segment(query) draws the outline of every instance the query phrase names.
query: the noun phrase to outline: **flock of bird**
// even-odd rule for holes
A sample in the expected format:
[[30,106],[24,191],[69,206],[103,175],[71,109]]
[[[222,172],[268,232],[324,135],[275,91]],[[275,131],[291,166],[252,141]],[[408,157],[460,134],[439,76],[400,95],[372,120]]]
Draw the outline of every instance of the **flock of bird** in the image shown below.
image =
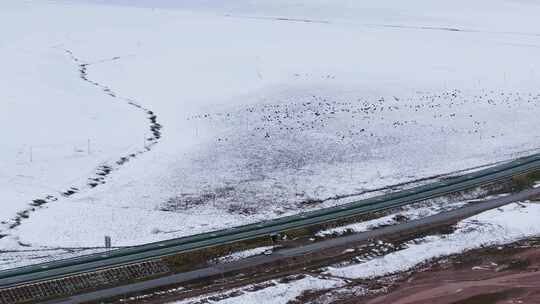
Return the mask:
[[[458,141],[465,145],[501,137],[501,145],[513,135],[512,129],[514,121],[523,120],[522,127],[534,128],[537,115],[540,111],[540,94],[486,90],[468,91],[455,89],[439,93],[419,92],[411,93],[407,96],[392,96],[342,99],[320,96],[313,96],[245,106],[232,106],[230,111],[201,113],[187,118],[195,127],[205,126],[212,138],[219,142],[201,153],[193,160],[200,164],[199,169],[211,171],[225,181],[235,185],[234,191],[220,192],[212,180],[206,181],[201,177],[203,183],[208,185],[206,192],[194,198],[178,198],[172,206],[182,208],[212,202],[217,206],[241,206],[243,211],[263,205],[274,206],[278,209],[295,208],[295,203],[312,197],[320,198],[310,187],[317,185],[317,172],[327,164],[336,170],[325,183],[330,192],[335,183],[340,183],[343,176],[352,176],[352,171],[343,175],[340,168],[356,166],[363,169],[363,159],[375,159],[381,155],[415,144]],[[304,180],[306,184],[295,186],[298,175],[300,181]],[[307,173],[301,170],[314,170]],[[233,213],[244,212],[229,210]]]
[[[358,99],[351,101],[337,101],[327,97],[313,96],[303,101],[282,102],[273,104],[261,104],[230,112],[205,113],[187,118],[191,120],[205,120],[210,124],[234,126],[243,136],[261,137],[267,139],[291,136],[300,136],[305,132],[320,132],[333,135],[337,141],[343,141],[361,136],[373,137],[386,135],[396,129],[405,131],[412,126],[421,126],[434,129],[440,132],[474,134],[478,133],[489,123],[489,118],[485,114],[491,110],[496,111],[510,111],[514,109],[530,111],[540,105],[540,94],[512,92],[497,92],[493,90],[487,90],[474,94],[469,94],[457,89],[436,94],[418,92],[407,98],[399,98],[394,96],[377,98],[372,100]],[[223,134],[217,137],[216,141],[227,141],[232,134]],[[452,124],[452,119],[460,122]]]

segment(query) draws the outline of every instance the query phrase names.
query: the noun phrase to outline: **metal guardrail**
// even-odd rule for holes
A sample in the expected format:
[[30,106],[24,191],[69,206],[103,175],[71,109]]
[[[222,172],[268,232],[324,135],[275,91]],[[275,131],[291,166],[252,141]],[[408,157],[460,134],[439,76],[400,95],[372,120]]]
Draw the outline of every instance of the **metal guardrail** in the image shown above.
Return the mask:
[[495,182],[499,180],[532,171],[540,170],[540,153],[530,156],[454,178],[385,195],[378,196],[337,206],[247,225],[185,237],[121,249],[99,254],[95,254],[6,270],[0,272],[0,289],[11,287],[32,282],[41,281],[94,270],[123,265],[216,246],[267,236],[297,228],[307,227],[367,213],[401,206],[455,192],[460,191]]

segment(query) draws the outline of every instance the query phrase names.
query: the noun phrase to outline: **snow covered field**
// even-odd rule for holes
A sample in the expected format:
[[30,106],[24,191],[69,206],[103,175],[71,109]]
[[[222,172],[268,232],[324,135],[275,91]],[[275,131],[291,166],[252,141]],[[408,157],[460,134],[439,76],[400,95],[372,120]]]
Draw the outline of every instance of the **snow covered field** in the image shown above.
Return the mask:
[[[517,0],[401,1],[290,0],[266,1],[138,1],[24,1],[7,0],[0,3],[0,35],[0,93],[2,140],[0,152],[0,188],[3,195],[0,211],[0,248],[12,250],[102,246],[104,234],[112,236],[113,245],[125,246],[207,231],[320,207],[317,201],[533,153],[540,146],[537,119],[540,109],[538,49],[540,45],[539,5],[532,1]],[[156,138],[155,124],[163,125]]]

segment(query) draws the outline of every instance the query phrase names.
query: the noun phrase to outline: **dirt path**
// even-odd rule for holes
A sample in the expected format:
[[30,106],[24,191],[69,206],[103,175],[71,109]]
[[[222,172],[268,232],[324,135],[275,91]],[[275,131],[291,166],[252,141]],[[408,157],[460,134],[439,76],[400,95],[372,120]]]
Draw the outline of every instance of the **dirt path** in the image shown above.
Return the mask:
[[362,299],[353,297],[337,303],[390,304],[429,304],[433,303],[444,304],[472,304],[476,303],[489,304],[516,303],[540,303],[540,249],[535,246],[528,248],[521,242],[507,248],[501,247],[475,250],[460,256],[454,256],[450,258],[432,263],[427,270],[413,274],[390,288],[391,291],[387,294]]

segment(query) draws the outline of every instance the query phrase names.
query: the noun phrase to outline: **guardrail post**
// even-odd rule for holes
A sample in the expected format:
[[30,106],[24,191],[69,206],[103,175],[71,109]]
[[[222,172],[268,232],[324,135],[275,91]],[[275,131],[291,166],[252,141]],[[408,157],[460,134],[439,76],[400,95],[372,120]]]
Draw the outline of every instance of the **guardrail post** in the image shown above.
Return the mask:
[[109,236],[105,236],[105,247],[109,249],[109,248],[113,247],[111,245],[111,237]]

